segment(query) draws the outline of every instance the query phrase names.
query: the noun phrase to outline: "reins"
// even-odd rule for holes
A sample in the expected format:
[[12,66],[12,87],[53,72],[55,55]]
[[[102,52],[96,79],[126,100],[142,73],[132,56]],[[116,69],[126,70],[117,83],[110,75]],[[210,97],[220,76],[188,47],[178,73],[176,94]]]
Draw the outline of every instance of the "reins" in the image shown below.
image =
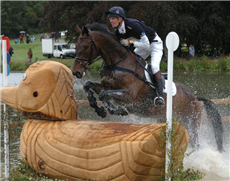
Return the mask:
[[[90,32],[90,36],[92,37],[78,37],[81,39],[90,39],[91,41],[91,47],[90,54],[88,58],[79,57],[75,57],[75,61],[76,61],[82,65],[85,69],[90,65],[97,61],[99,59],[107,55],[112,52],[121,47],[123,47],[123,45],[121,45],[121,44],[116,47],[110,51],[103,55],[100,55],[100,54],[93,38],[93,35],[91,30],[89,28],[88,31]],[[92,61],[93,50],[94,46],[96,50],[99,55],[97,58]],[[88,61],[88,64],[85,66],[78,60],[87,61]],[[119,60],[121,61],[126,57],[126,54],[123,58],[123,59]]]
[[[82,65],[85,69],[91,64],[94,63],[90,61],[92,57],[93,53],[93,50],[94,46],[99,55],[99,52],[95,43],[93,39],[93,36],[91,30],[89,30],[91,37],[79,37],[79,39],[90,39],[91,41],[91,47],[90,54],[88,58],[79,57],[75,57],[75,61],[76,61]],[[89,62],[85,67],[79,60],[79,59],[83,61],[87,61]]]
[[[101,55],[100,54],[93,38],[92,30],[88,29],[89,32],[91,37],[78,37],[81,39],[90,39],[91,41],[91,47],[90,54],[88,58],[79,57],[75,57],[75,61],[76,61],[82,65],[85,69],[90,65],[97,61],[98,59],[102,58],[107,55],[111,53],[121,47],[125,47],[127,51],[126,52],[122,59],[121,59],[117,62],[115,64],[107,65],[103,65],[103,69],[108,70],[118,70],[128,72],[132,74],[142,81],[149,84],[152,84],[148,82],[147,83],[146,79],[139,75],[136,71],[132,71],[132,70],[116,66],[119,63],[125,59],[128,54],[128,53],[133,54],[130,49],[121,44],[120,44],[113,49],[106,53],[107,54]],[[99,55],[97,58],[92,61],[93,50],[94,46]],[[149,73],[151,76],[151,74],[148,69],[146,69],[144,65],[138,60],[136,56],[134,56],[135,60],[141,65],[143,69]],[[86,61],[88,61],[88,63],[85,67],[79,60]]]

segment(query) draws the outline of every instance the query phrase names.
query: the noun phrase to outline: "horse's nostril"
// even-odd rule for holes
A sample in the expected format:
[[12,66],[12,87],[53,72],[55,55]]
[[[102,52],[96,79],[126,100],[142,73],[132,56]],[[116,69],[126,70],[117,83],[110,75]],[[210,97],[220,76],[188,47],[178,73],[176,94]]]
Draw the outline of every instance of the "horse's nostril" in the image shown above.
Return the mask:
[[75,70],[74,75],[78,78],[82,78],[82,74],[80,72],[76,71]]

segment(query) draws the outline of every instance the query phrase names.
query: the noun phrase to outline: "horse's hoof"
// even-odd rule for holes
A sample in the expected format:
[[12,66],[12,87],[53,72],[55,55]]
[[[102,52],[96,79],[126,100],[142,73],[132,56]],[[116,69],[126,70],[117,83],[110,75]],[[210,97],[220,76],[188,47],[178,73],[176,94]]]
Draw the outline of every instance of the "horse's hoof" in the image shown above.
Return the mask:
[[164,108],[165,104],[164,99],[161,97],[156,97],[154,100],[154,105],[159,108],[162,109]]
[[128,115],[128,112],[124,109],[120,107],[119,106],[118,111],[119,111],[121,116],[125,116]]
[[164,105],[155,105],[157,108],[162,109],[164,108]]
[[105,96],[106,96],[105,90],[102,90],[99,95],[98,97],[100,101],[101,101],[105,100]]
[[104,107],[99,107],[95,110],[97,113],[97,115],[103,117],[101,118],[105,118],[107,115],[107,113]]
[[85,81],[84,85],[83,86],[84,90],[89,90],[90,89],[91,81],[87,81],[89,80]]

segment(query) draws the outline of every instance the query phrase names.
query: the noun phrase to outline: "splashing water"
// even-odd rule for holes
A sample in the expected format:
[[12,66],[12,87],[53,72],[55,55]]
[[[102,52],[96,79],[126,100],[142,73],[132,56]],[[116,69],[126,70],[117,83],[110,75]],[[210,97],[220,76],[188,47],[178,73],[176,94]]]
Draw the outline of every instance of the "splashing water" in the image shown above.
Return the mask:
[[224,127],[223,146],[225,151],[222,153],[218,152],[216,148],[217,148],[214,135],[213,133],[213,129],[211,123],[206,120],[206,116],[202,112],[203,116],[201,126],[199,132],[199,140],[200,148],[197,150],[193,152],[191,148],[187,149],[186,153],[192,153],[187,157],[185,157],[184,162],[184,168],[186,169],[191,168],[195,170],[199,170],[200,172],[205,173],[205,178],[204,176],[203,180],[211,181],[211,180],[215,181],[219,180],[230,181],[230,135],[230,125],[227,121],[223,123]]
[[[203,173],[205,173],[205,177],[201,181],[230,181],[230,122],[223,122],[224,128],[223,145],[225,152],[221,153],[217,151],[217,147],[213,130],[211,123],[207,120],[207,116],[206,111],[203,110],[202,115],[202,122],[200,126],[199,135],[199,142],[200,148],[194,151],[191,147],[188,147],[186,152],[187,154],[191,153],[189,156],[185,156],[184,161],[184,168],[185,170],[189,169],[198,170]],[[147,118],[141,118],[137,116],[131,115],[124,122],[143,123],[153,123],[153,119]]]

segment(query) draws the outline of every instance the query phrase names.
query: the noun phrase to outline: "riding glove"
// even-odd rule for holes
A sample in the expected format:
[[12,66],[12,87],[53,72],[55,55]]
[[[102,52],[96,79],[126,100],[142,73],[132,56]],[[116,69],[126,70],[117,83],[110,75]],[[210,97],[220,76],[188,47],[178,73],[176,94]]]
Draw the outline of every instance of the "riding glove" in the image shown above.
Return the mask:
[[121,41],[121,45],[122,44],[125,46],[129,46],[131,43],[132,45],[134,41],[132,40],[126,39],[122,39]]

